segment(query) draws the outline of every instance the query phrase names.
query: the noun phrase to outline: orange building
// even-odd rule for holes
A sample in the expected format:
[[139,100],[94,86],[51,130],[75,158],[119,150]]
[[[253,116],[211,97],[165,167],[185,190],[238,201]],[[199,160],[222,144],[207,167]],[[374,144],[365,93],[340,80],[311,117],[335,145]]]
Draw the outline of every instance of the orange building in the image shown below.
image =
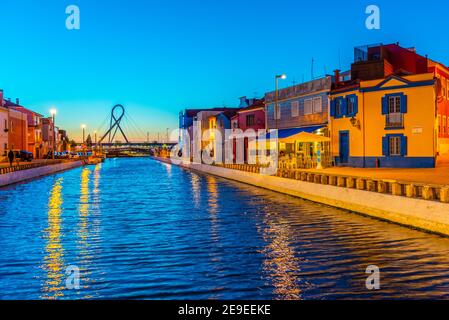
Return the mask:
[[27,150],[28,146],[28,134],[27,115],[20,111],[12,108],[8,108],[9,123],[8,134],[8,148],[14,150]]

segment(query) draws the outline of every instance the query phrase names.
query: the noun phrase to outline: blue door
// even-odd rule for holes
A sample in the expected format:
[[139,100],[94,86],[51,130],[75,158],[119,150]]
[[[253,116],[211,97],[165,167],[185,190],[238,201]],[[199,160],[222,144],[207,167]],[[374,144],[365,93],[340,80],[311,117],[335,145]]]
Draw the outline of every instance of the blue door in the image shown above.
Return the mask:
[[345,164],[347,164],[349,161],[349,132],[347,131],[341,131],[339,136],[340,162],[340,163]]

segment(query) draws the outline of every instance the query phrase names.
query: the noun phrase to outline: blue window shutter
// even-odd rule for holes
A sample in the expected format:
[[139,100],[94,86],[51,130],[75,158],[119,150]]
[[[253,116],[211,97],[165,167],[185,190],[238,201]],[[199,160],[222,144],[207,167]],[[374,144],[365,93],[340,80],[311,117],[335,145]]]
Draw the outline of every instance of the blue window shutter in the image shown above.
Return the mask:
[[388,97],[386,96],[382,98],[382,115],[385,115],[389,113],[388,108]]
[[331,100],[330,105],[330,116],[335,117],[336,113],[336,100]]
[[389,138],[387,137],[383,137],[382,140],[382,153],[384,156],[388,156],[390,155],[389,152]]
[[341,115],[344,116],[342,115],[347,115],[347,98],[345,97],[346,98],[341,98]]
[[354,107],[353,107],[354,109],[353,114],[354,116],[358,114],[358,97],[356,96],[354,96]]
[[405,136],[401,136],[401,156],[407,156],[407,137]]
[[401,98],[401,106],[400,104],[401,113],[407,113],[407,97],[406,95],[402,95]]

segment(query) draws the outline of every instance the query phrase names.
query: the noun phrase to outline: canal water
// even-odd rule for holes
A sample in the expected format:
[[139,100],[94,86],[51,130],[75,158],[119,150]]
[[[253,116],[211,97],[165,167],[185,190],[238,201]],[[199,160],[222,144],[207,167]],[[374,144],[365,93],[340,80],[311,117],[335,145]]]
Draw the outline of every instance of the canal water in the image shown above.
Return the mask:
[[[0,189],[0,299],[321,299],[449,298],[449,239],[439,237],[321,205],[211,176],[194,173],[149,159],[110,159],[101,165],[81,168],[6,188]],[[366,289],[366,268],[372,265],[380,267],[380,290],[372,291]],[[77,269],[80,275],[77,289],[75,278]]]

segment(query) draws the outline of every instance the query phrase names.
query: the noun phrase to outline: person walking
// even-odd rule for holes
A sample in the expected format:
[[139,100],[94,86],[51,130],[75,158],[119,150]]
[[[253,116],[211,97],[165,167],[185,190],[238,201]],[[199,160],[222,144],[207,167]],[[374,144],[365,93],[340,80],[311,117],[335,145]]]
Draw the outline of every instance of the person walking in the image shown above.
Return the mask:
[[10,164],[11,168],[12,167],[14,159],[15,155],[14,157],[14,153],[10,148],[9,154],[8,152],[8,157]]

